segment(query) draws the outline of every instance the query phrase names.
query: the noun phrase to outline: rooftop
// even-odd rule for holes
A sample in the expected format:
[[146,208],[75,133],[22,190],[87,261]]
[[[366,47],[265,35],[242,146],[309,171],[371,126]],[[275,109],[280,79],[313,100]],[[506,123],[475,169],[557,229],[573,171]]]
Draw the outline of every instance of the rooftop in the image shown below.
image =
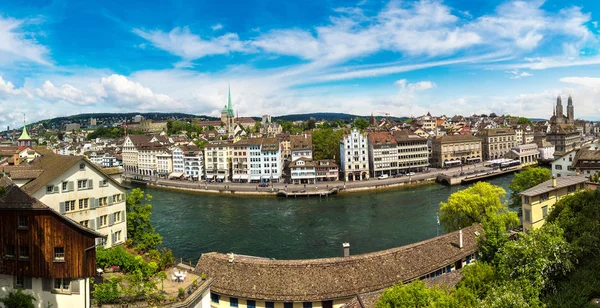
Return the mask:
[[447,135],[439,137],[434,139],[433,142],[440,143],[462,142],[469,141],[481,141],[481,139],[476,137],[475,137],[469,133],[470,134],[454,135]]
[[586,182],[587,178],[583,176],[568,176],[564,177],[560,177],[556,178],[556,184],[555,188],[553,185],[553,179],[549,180],[537,185],[527,190],[522,192],[521,195],[529,197],[539,195],[543,193],[550,192],[562,188]]
[[476,225],[463,229],[463,248],[458,247],[458,231],[413,244],[372,253],[343,257],[305,260],[280,260],[216,253],[206,253],[201,256],[196,267],[198,272],[204,272],[215,281],[211,288],[215,292],[236,297],[275,301],[313,301],[352,297],[356,295],[385,289],[400,281],[408,281],[414,279],[473,253],[477,248],[477,236],[475,232],[481,232],[481,225]]
[[368,135],[369,140],[372,145],[396,145],[397,143],[394,137],[391,133],[387,132],[369,132]]

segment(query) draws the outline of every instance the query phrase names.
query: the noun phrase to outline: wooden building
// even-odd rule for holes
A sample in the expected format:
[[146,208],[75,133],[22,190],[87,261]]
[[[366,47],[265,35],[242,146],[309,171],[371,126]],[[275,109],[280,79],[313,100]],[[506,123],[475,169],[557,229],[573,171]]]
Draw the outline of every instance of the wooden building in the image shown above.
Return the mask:
[[104,235],[85,227],[53,210],[38,200],[30,196],[6,177],[0,179],[0,254],[2,260],[0,264],[0,286],[12,286],[12,290],[20,288],[35,296],[37,303],[50,303],[57,307],[85,307],[89,300],[88,294],[89,288],[88,277],[94,276],[96,259],[95,250],[95,240]]

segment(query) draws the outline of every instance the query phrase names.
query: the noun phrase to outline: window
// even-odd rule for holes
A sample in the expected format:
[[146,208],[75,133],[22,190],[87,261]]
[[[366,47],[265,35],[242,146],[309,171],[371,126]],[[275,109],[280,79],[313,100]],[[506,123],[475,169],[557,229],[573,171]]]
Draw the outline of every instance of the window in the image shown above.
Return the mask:
[[284,308],[293,308],[293,303],[291,302],[284,302]]
[[62,182],[62,189],[63,193],[64,191],[68,191],[68,182]]
[[548,215],[548,206],[543,206],[542,209],[542,214],[543,218],[546,218]]
[[544,193],[540,195],[540,201],[545,201],[549,199],[549,193]]
[[54,250],[54,261],[64,261],[65,259],[65,254],[64,247],[55,247]]
[[107,225],[107,215],[104,215],[99,217],[99,224],[98,222],[99,227],[102,227]]
[[84,220],[79,222],[80,224],[81,225],[87,228],[88,226],[89,228],[89,220]]
[[79,209],[86,209],[88,208],[89,200],[88,198],[84,199],[79,199]]
[[5,248],[5,257],[10,258],[14,258],[15,256],[15,247],[12,245],[6,245]]
[[219,295],[211,292],[211,298],[212,302],[217,303],[219,303]]
[[584,189],[584,183],[580,183],[580,189]]
[[70,201],[65,201],[65,211],[74,211],[75,209],[75,200],[68,200]]
[[274,302],[265,302],[265,308],[274,308]]
[[70,279],[64,278],[55,278],[54,281],[54,289],[55,291],[64,292],[69,292],[70,288]]
[[253,300],[247,300],[247,307],[250,308],[256,308],[256,302]]
[[13,288],[30,289],[32,289],[32,278],[30,277],[16,276],[14,280],[14,284]]
[[562,170],[562,165],[557,165],[559,164],[555,165],[555,169],[558,170]]
[[117,243],[121,241],[121,231],[116,231],[114,234],[113,244],[116,243]]
[[121,213],[120,211],[115,213],[114,214],[114,222],[120,222],[121,220]]
[[52,194],[54,191],[54,186],[50,185],[46,187],[46,193],[48,194]]
[[102,198],[98,198],[98,206],[104,206],[108,205],[108,201],[107,197],[100,197]]
[[312,308],[312,302],[303,302],[303,308]]
[[568,187],[568,193],[571,193],[576,191],[576,185],[572,185]]
[[85,164],[84,163],[80,163],[79,168],[81,170],[85,170]]
[[85,189],[87,188],[87,182],[89,181],[85,180],[79,180],[77,181],[78,185],[78,190]]
[[19,216],[18,219],[18,229],[28,229],[29,227],[29,221],[28,216]]
[[524,204],[529,204],[529,197],[528,196],[524,196],[523,201]]
[[523,221],[526,222],[531,223],[530,210],[528,209],[523,209]]
[[234,297],[230,298],[230,306],[233,307],[238,307],[238,298],[232,298]]
[[29,259],[29,247],[27,246],[19,246],[19,259]]

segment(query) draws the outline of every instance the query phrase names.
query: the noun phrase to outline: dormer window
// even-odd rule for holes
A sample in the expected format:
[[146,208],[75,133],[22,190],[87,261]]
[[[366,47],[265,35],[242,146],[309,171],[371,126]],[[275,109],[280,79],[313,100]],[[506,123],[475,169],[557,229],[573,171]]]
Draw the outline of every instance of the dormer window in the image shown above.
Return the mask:
[[79,168],[81,170],[85,170],[85,163],[80,163]]

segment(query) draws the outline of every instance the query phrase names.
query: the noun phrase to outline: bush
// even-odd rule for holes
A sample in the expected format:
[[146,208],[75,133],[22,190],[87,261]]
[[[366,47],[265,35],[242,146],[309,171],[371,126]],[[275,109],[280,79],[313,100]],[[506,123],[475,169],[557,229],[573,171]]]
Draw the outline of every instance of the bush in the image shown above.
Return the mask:
[[178,290],[178,295],[180,298],[184,298],[185,294],[185,291],[181,286]]
[[119,290],[118,285],[119,280],[113,276],[112,278],[105,282],[100,284],[96,284],[92,293],[93,300],[96,304],[100,306],[104,304],[115,303],[121,295]]
[[24,293],[22,289],[19,289],[15,292],[11,292],[5,297],[0,299],[0,303],[3,303],[5,307],[12,308],[34,308],[34,303],[35,299],[32,295]]
[[159,265],[160,269],[164,270],[165,269],[169,266],[174,264],[175,263],[175,259],[173,255],[173,252],[169,249],[164,248],[160,251],[162,251],[162,253],[160,257]]

